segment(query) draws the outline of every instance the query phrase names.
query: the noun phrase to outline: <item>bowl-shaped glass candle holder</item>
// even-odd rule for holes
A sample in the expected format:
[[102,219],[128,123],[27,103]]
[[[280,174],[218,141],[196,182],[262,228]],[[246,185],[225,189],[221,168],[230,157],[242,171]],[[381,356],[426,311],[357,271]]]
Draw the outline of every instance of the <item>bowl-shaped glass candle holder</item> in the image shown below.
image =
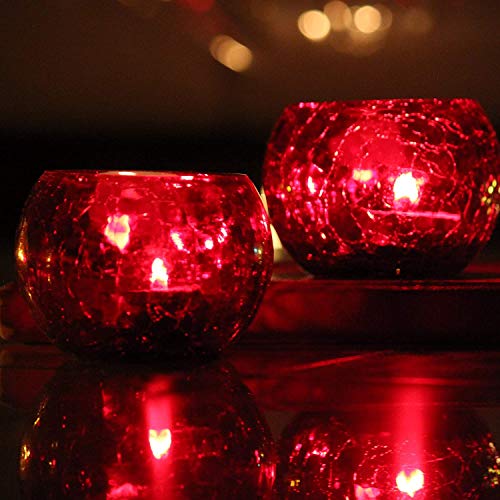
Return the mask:
[[135,364],[76,364],[64,365],[48,385],[33,423],[27,431],[20,448],[19,475],[23,499],[126,500],[138,499],[156,500],[221,499],[262,500],[275,498],[272,493],[276,466],[275,450],[267,423],[258,410],[253,397],[230,366],[217,363],[209,363],[188,371],[165,372]]
[[345,102],[303,103],[287,107],[278,122],[269,143],[264,168],[264,185],[272,221],[285,247],[306,270],[316,275],[446,276],[461,271],[489,239],[499,210],[500,173],[496,135],[481,106],[471,99],[394,99]]
[[122,355],[128,357],[160,355],[178,359],[212,355],[218,352],[250,323],[270,278],[272,263],[272,245],[268,219],[255,187],[246,175],[157,172],[46,171],[36,184],[25,206],[18,234],[16,257],[20,280],[42,330],[62,348],[90,356]]

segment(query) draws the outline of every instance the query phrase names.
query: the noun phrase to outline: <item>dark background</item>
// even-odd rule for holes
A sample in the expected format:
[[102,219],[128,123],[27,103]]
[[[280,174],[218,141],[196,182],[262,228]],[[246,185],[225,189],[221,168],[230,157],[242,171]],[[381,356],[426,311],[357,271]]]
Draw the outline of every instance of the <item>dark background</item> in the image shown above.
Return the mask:
[[[258,185],[265,144],[275,121],[285,104],[302,100],[324,100],[416,96],[464,96],[479,99],[497,130],[500,122],[499,74],[500,39],[498,31],[500,4],[497,0],[466,1],[462,0],[352,2],[348,4],[382,4],[393,13],[391,27],[366,36],[353,29],[334,31],[323,41],[311,42],[298,31],[297,18],[306,9],[322,9],[327,2],[292,0],[37,0],[2,1],[0,25],[0,145],[2,163],[0,216],[3,270],[12,275],[10,255],[21,207],[33,183],[44,169],[184,169],[247,172]],[[222,34],[231,36],[252,50],[252,64],[245,72],[232,71],[215,60],[209,49],[215,36]]]

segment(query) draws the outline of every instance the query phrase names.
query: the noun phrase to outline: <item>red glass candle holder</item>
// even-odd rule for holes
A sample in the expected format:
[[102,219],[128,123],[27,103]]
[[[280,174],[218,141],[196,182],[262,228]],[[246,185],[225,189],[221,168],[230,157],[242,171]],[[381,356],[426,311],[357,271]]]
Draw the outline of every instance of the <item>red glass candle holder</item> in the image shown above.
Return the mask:
[[48,386],[36,415],[21,444],[19,468],[23,498],[30,499],[152,499],[261,499],[272,498],[276,461],[274,446],[267,424],[259,412],[251,395],[230,366],[219,364],[208,364],[189,372],[168,373],[145,369],[139,365],[107,367],[76,365],[62,368]]
[[448,275],[461,271],[489,239],[499,210],[500,173],[496,135],[480,105],[471,99],[393,99],[344,102],[302,103],[287,107],[278,122],[270,139],[264,166],[264,186],[272,221],[285,247],[306,270],[316,275],[344,275],[425,276]]
[[[350,425],[346,426],[330,414],[299,414],[284,431],[280,449],[280,467],[277,478],[277,486],[281,498],[316,498],[368,500],[374,498],[386,500],[453,500],[498,498],[499,455],[491,434],[481,419],[470,410],[438,408],[430,409],[426,419],[420,421],[403,408],[392,408],[383,412],[371,409],[349,415],[354,421],[344,418]],[[387,425],[389,421],[399,418],[398,425]]]
[[18,234],[16,257],[20,280],[40,326],[60,347],[89,356],[120,355],[130,357],[161,355],[175,359],[211,355],[219,351],[249,324],[257,308],[269,279],[272,265],[272,245],[268,219],[255,187],[246,175],[157,172],[47,171],[40,178],[26,204]]

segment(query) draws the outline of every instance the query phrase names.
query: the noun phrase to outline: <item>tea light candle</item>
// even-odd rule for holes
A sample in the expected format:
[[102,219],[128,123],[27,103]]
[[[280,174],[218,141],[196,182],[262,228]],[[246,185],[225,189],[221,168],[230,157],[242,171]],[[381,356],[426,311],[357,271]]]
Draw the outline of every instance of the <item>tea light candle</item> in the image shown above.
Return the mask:
[[121,356],[125,357],[160,356],[178,360],[188,357],[209,356],[218,352],[242,331],[252,319],[270,277],[272,261],[272,244],[268,218],[257,191],[246,175],[157,172],[48,171],[40,178],[26,204],[19,231],[16,254],[20,279],[38,322],[50,338],[62,347],[86,356]]
[[272,221],[285,248],[310,273],[320,275],[436,276],[453,274],[461,270],[489,239],[500,207],[500,172],[498,158],[498,143],[493,129],[479,104],[471,99],[390,99],[369,101],[302,103],[287,107],[278,122],[269,143],[264,166],[264,186]]

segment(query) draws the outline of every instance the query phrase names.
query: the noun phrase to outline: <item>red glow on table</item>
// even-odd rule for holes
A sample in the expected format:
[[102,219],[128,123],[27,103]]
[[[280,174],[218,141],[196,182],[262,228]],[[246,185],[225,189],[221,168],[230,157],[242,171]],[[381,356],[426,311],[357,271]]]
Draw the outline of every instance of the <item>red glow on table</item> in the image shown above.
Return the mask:
[[419,469],[414,469],[409,471],[403,470],[400,471],[396,478],[396,485],[400,492],[405,493],[413,499],[414,495],[424,487],[424,473]]
[[118,247],[120,251],[123,251],[129,243],[130,239],[130,218],[127,214],[118,216],[120,215],[109,216],[107,219],[108,223],[104,230],[104,234],[110,243]]
[[149,442],[152,453],[155,458],[159,460],[168,455],[172,442],[172,437],[170,429],[166,428],[161,430],[149,429]]
[[139,498],[140,490],[137,486],[130,483],[126,483],[118,486],[114,486],[110,485],[112,487],[106,495],[106,500],[121,500],[125,498]]

